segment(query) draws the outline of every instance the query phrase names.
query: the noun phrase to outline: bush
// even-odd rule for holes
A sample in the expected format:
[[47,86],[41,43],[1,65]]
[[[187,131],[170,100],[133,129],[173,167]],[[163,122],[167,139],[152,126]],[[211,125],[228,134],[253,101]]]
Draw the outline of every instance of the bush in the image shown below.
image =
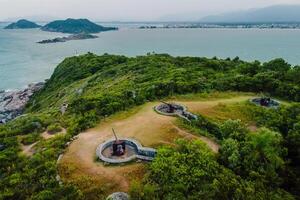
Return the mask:
[[48,133],[53,134],[57,133],[61,131],[62,131],[62,129],[60,125],[61,124],[56,123],[54,124],[52,124],[47,127],[47,129]]
[[220,125],[220,129],[222,136],[223,139],[230,138],[231,138],[235,139],[239,141],[244,141],[246,136],[249,132],[245,125],[240,121],[242,120],[230,120],[232,119],[225,121],[224,123]]
[[202,116],[198,115],[198,120],[194,120],[191,124],[201,130],[206,131],[210,134],[214,136],[214,137],[218,139],[222,139],[222,135],[219,128],[218,124]]
[[31,133],[33,134],[29,134],[27,135],[22,137],[21,142],[21,143],[25,145],[29,145],[34,143],[38,141],[40,139],[40,135],[37,133]]

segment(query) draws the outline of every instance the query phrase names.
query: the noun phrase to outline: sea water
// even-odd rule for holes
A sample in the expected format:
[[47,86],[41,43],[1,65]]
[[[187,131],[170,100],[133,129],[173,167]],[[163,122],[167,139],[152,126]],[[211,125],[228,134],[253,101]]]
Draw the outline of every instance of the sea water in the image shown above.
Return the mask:
[[66,34],[44,32],[38,29],[22,30],[4,30],[5,23],[0,24],[0,90],[7,89],[19,89],[24,87],[29,83],[41,81],[50,77],[56,66],[66,57],[91,52],[98,54],[108,53],[113,54],[120,54],[128,56],[144,55],[149,52],[166,53],[176,56],[189,56],[212,57],[216,56],[222,58],[239,56],[242,59],[249,61],[259,60],[263,62],[279,57],[283,58],[293,65],[300,64],[300,30],[284,29],[138,29],[139,24],[132,25],[118,24],[121,28],[117,31],[104,32],[97,34],[100,38],[89,40],[71,41],[63,43],[47,44],[41,44],[35,43],[41,40],[50,39],[57,37],[66,36]]

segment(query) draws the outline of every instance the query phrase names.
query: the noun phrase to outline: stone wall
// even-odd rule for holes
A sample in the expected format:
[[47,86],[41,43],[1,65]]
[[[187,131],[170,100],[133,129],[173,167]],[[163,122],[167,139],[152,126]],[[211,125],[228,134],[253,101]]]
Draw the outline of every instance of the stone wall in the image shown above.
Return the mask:
[[153,160],[156,154],[156,150],[152,148],[143,147],[140,143],[133,139],[128,138],[122,139],[119,140],[124,140],[126,144],[131,146],[134,147],[137,153],[134,155],[130,156],[126,158],[120,159],[113,159],[105,157],[102,153],[104,149],[105,149],[112,145],[115,140],[114,138],[113,138],[99,145],[96,150],[96,154],[100,160],[101,160],[107,163],[116,164],[124,163],[129,162],[133,160],[138,159],[142,160],[149,161]]
[[262,106],[268,108],[278,108],[280,106],[280,102],[274,99],[271,99],[270,97],[270,102],[268,106],[265,106],[261,105],[261,99],[263,98],[259,97],[256,97],[258,98],[254,98],[249,100],[250,102],[256,104],[254,105]]
[[179,104],[174,104],[175,108],[177,106],[181,108],[182,109],[178,109],[176,112],[172,113],[169,113],[161,111],[162,106],[166,105],[165,104],[161,104],[159,105],[154,107],[154,110],[159,114],[169,116],[174,116],[179,117],[188,121],[190,121],[192,119],[196,120],[198,117],[192,113],[187,111],[187,107],[183,105]]

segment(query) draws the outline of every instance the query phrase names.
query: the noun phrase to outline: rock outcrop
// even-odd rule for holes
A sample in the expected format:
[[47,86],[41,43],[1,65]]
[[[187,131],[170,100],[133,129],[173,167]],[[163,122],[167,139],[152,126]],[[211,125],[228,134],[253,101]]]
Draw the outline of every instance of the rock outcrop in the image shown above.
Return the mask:
[[5,123],[13,119],[22,114],[23,111],[26,105],[30,98],[34,93],[38,91],[44,86],[44,82],[38,82],[40,83],[33,84],[29,84],[27,88],[23,90],[15,91],[0,91],[0,124]]
[[0,145],[0,151],[3,151],[5,149],[5,145],[1,144]]
[[78,40],[93,39],[98,38],[98,36],[89,34],[81,33],[83,34],[76,34],[65,37],[59,37],[52,39],[43,40],[36,43],[43,44],[54,43],[65,42],[73,40]]
[[107,197],[106,200],[129,200],[129,198],[128,194],[127,194],[123,192],[116,192],[112,194]]

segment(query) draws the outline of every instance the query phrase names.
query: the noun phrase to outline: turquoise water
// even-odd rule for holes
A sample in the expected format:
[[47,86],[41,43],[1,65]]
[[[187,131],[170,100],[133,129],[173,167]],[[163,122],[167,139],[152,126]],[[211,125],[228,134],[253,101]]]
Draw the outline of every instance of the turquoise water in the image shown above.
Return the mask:
[[267,61],[274,58],[281,57],[285,59],[293,65],[300,64],[300,30],[291,30],[275,29],[271,30],[251,29],[163,29],[143,30],[130,28],[123,24],[121,29],[118,31],[107,32],[98,34],[99,38],[93,40],[71,41],[66,43],[46,44],[37,44],[36,42],[44,39],[48,39],[63,35],[64,34],[43,32],[37,29],[29,30],[5,30],[1,28],[6,24],[0,24],[0,89],[14,89],[21,88],[32,82],[42,81],[50,76],[54,69],[65,57],[88,52],[93,52],[99,54],[107,53],[116,54],[123,54],[129,56],[142,55],[148,52],[167,53],[175,56],[179,55],[200,56],[211,57],[215,56],[223,58],[239,56],[242,59],[250,61],[256,60]]

